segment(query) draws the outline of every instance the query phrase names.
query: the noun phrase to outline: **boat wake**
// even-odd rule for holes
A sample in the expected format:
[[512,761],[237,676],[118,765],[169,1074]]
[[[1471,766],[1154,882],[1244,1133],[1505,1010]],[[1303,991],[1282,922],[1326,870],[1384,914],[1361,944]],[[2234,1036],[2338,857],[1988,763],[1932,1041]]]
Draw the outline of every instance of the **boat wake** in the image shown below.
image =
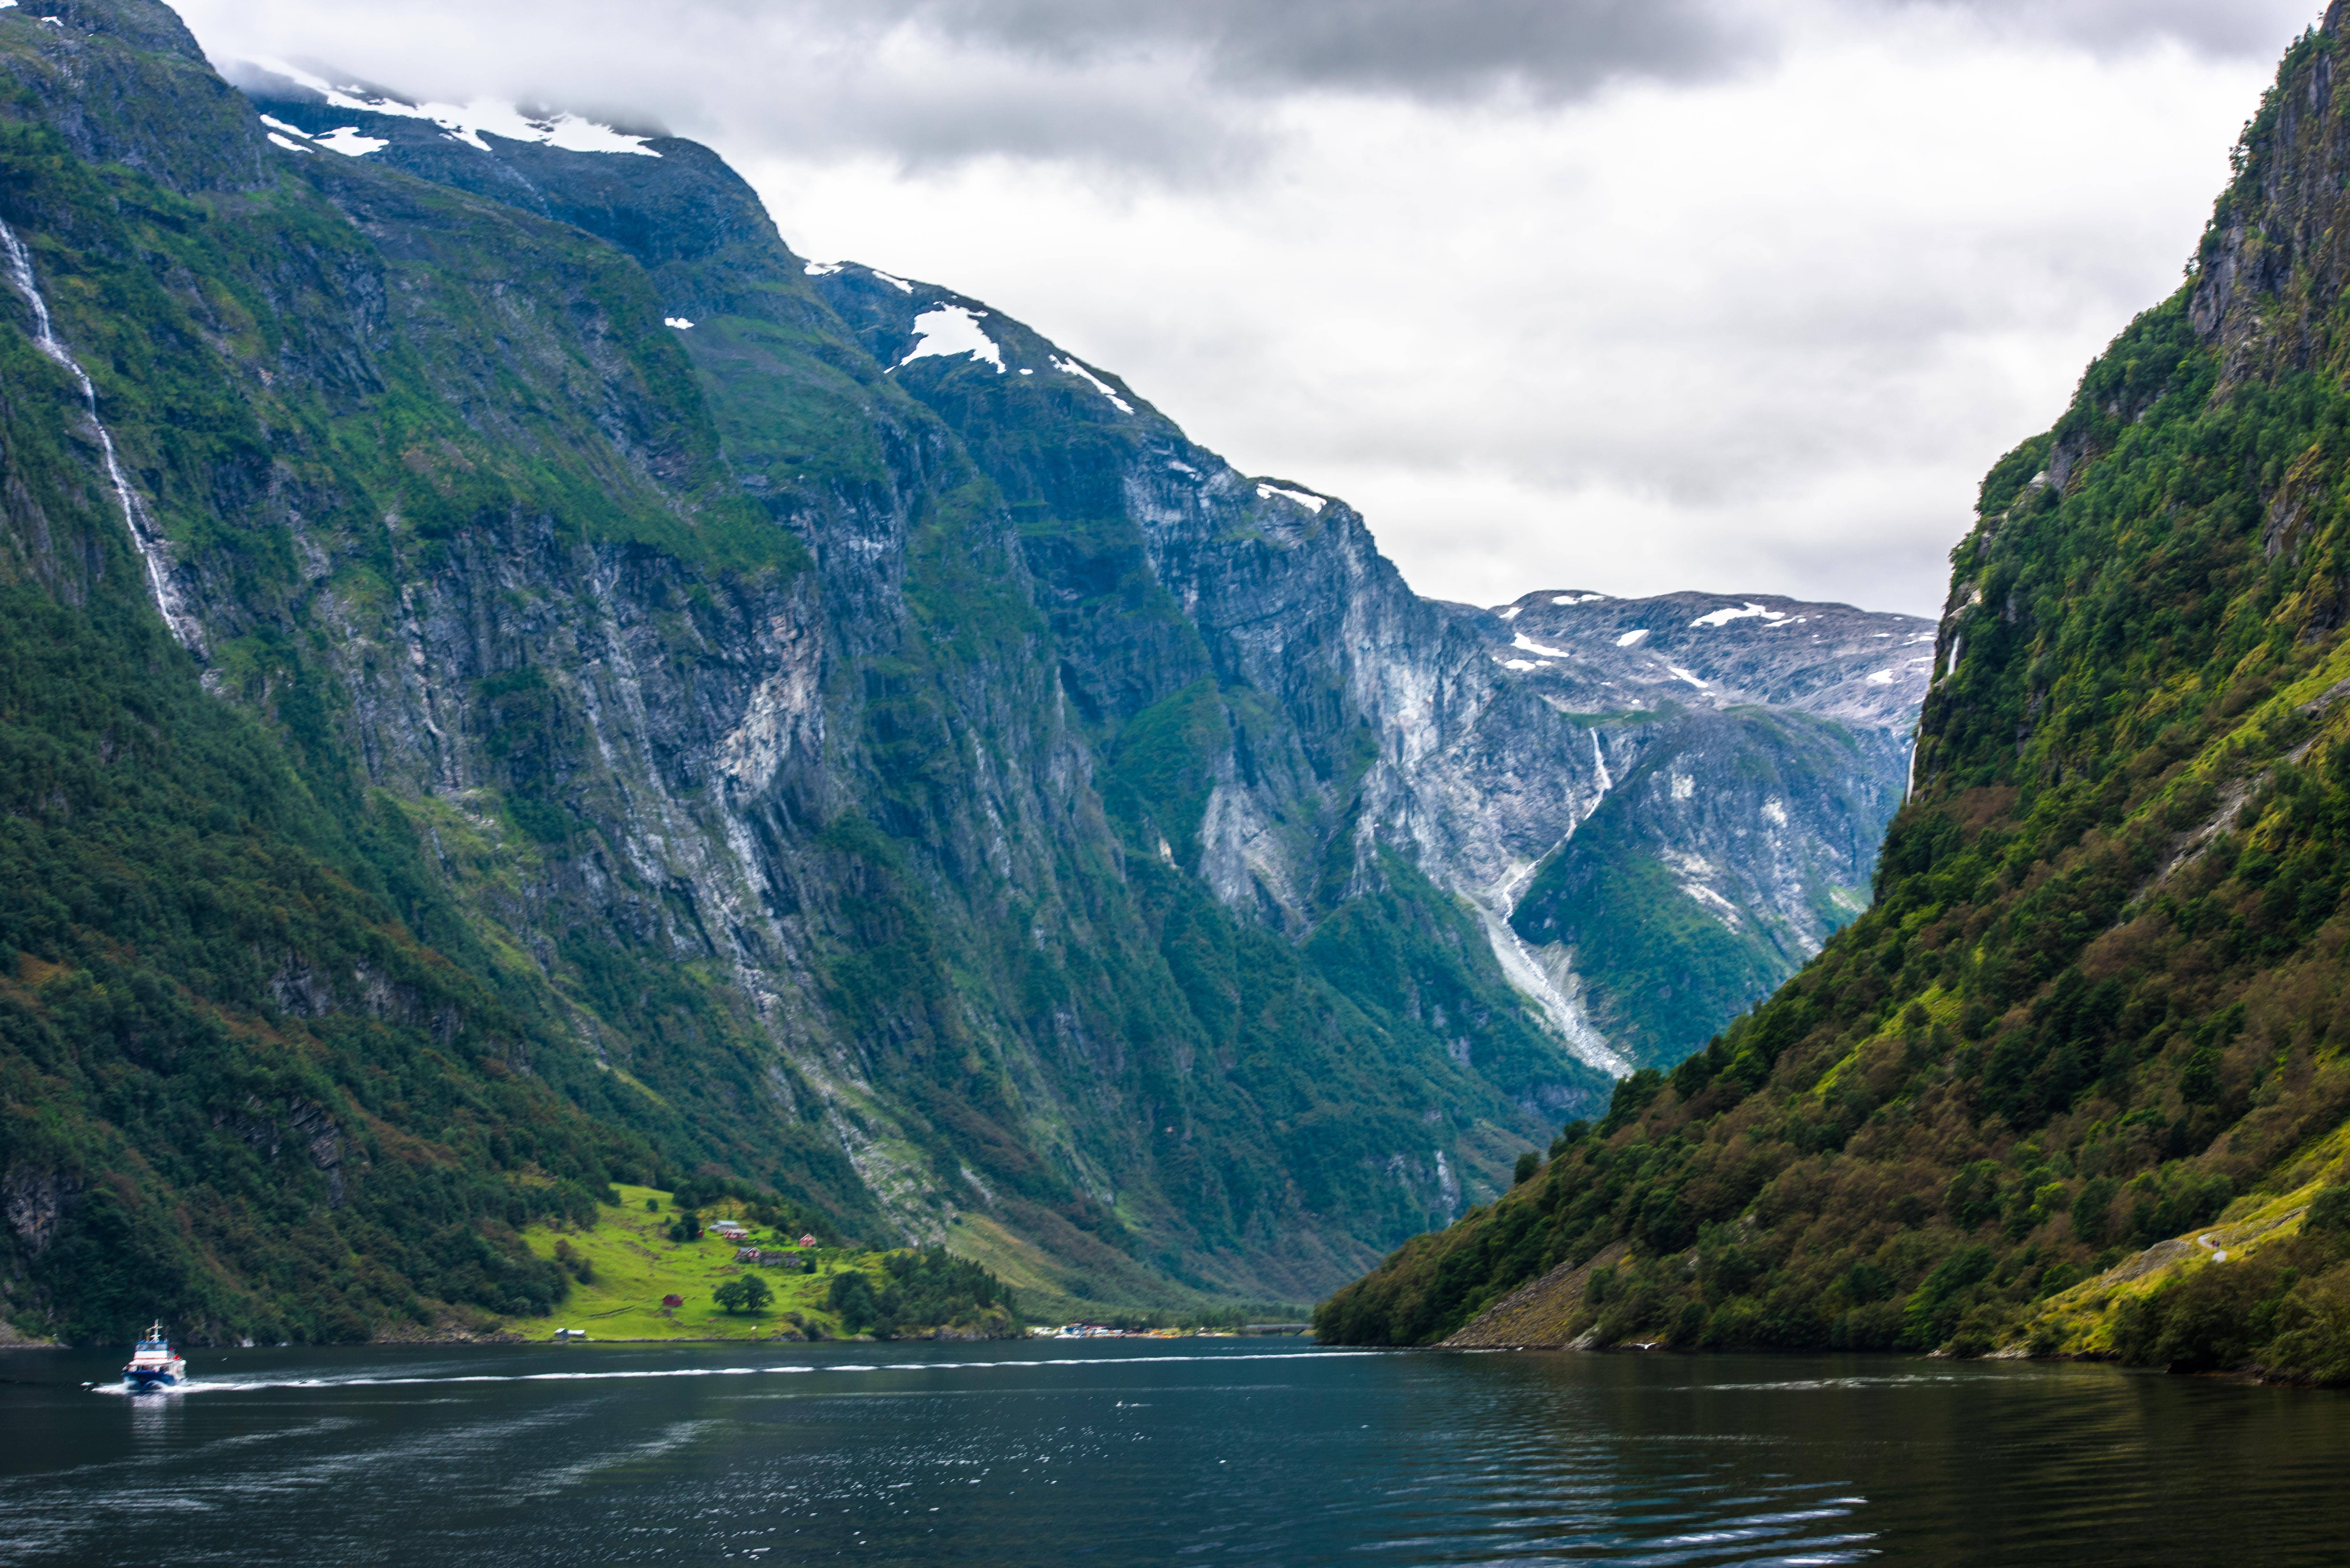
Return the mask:
[[[168,1391],[174,1394],[190,1395],[269,1390],[546,1383],[613,1382],[704,1378],[737,1378],[785,1376],[897,1375],[972,1370],[1053,1368],[1106,1366],[1128,1366],[1213,1361],[1226,1358],[1200,1355],[1157,1355],[1153,1356],[1051,1358],[830,1365],[788,1364],[678,1368],[573,1370],[546,1373],[367,1375],[244,1378],[213,1376]],[[1378,1355],[1367,1351],[1315,1350],[1251,1355],[1248,1363],[1308,1358],[1325,1360]],[[139,1392],[127,1384],[88,1385],[89,1393],[130,1397]]]

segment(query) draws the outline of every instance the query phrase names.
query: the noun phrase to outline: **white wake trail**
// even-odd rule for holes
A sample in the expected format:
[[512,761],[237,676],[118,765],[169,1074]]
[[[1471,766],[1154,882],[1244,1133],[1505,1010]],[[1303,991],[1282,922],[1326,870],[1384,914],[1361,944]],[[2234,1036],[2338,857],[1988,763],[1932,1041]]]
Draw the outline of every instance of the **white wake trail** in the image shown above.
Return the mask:
[[[879,1364],[735,1366],[721,1367],[586,1370],[539,1373],[326,1376],[266,1379],[198,1377],[171,1392],[182,1395],[282,1389],[326,1389],[411,1386],[627,1381],[690,1378],[743,1377],[785,1375],[870,1374],[877,1375],[1002,1368],[1023,1369],[1105,1366],[1144,1366],[1189,1363],[1231,1365],[1310,1358],[1326,1359],[1378,1353],[1332,1349],[1255,1354],[1040,1358]],[[88,1392],[133,1397],[120,1385],[97,1385]]]

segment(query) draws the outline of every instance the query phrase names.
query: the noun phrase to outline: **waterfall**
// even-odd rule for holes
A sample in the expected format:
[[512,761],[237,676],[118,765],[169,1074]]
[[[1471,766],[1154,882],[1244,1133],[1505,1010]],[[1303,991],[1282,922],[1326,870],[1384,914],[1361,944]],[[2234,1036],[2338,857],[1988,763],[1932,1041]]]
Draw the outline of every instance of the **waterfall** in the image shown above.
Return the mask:
[[1619,1078],[1632,1072],[1631,1064],[1614,1050],[1581,1004],[1581,986],[1569,969],[1562,986],[1510,923],[1525,887],[1541,865],[1572,840],[1577,828],[1594,815],[1614,784],[1596,730],[1591,736],[1599,790],[1581,815],[1570,820],[1565,836],[1548,854],[1535,857],[1483,896],[1471,898],[1501,969],[1514,987],[1535,1002],[1575,1056],[1587,1064]]
[[0,254],[5,256],[11,280],[33,311],[37,348],[72,377],[79,389],[103,458],[105,469],[134,544],[141,556],[151,589],[169,629],[181,645],[202,657],[203,648],[202,628],[170,576],[167,545],[122,470],[111,435],[100,418],[93,382],[56,335],[50,313],[34,276],[29,253],[13,228],[0,220]]
[[1506,916],[1481,904],[1474,906],[1501,969],[1516,988],[1533,999],[1565,1039],[1571,1053],[1588,1065],[1617,1077],[1628,1076],[1632,1065],[1613,1049],[1591,1021],[1581,1003],[1579,983],[1571,993],[1555,983],[1534,952],[1516,933]]

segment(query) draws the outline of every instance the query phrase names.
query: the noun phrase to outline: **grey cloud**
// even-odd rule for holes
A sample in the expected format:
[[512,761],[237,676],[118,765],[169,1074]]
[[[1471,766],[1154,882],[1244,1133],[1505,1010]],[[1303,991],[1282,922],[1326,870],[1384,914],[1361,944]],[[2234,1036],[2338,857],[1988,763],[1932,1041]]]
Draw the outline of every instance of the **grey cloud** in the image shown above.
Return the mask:
[[323,59],[390,81],[400,93],[463,99],[482,91],[666,121],[686,134],[748,133],[771,146],[881,151],[917,168],[990,157],[1067,162],[1115,176],[1184,185],[1246,174],[1274,150],[1284,100],[1326,89],[1441,104],[1500,99],[1558,104],[1628,78],[1684,84],[1720,78],[1775,53],[1784,24],[1735,9],[1754,0],[681,0],[655,8],[632,0],[385,0],[359,13],[323,10],[296,0],[181,0],[208,44]]
[[1766,47],[1765,34],[1705,0],[1133,0],[1104,6],[1096,0],[905,0],[904,13],[954,36],[1072,60],[1128,50],[1171,47],[1198,51],[1216,76],[1236,85],[1328,87],[1452,99],[1503,85],[1521,86],[1542,97],[1572,97],[1626,76],[1674,80],[1708,78],[1749,60]]

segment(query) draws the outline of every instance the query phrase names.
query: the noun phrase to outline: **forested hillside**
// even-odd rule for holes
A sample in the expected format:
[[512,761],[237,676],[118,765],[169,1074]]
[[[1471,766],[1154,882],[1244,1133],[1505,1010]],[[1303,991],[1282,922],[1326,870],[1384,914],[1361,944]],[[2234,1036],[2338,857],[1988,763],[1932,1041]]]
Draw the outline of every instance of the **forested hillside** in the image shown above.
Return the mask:
[[1909,802],[1893,826],[1877,873],[1877,903],[1784,988],[1674,1071],[1627,1079],[1596,1125],[1572,1124],[1537,1175],[1451,1229],[1417,1240],[1320,1309],[1324,1334],[1351,1343],[1523,1340],[2096,1354],[2191,1368],[2255,1365],[2281,1377],[2350,1378],[2350,1075],[2345,886],[2350,883],[2350,342],[2342,285],[2350,273],[2350,119],[2334,81],[2346,16],[2340,4],[2293,49],[2236,152],[2236,172],[2179,291],[2135,322],[2087,371],[2064,419],[1992,469],[1955,563]]
[[[337,1338],[546,1306],[561,1296],[563,1275],[522,1247],[515,1231],[536,1216],[591,1214],[607,1179],[657,1166],[644,1138],[598,1123],[529,1070],[545,1027],[426,943],[421,931],[464,953],[463,933],[419,867],[419,846],[395,816],[356,806],[340,817],[311,795],[265,729],[203,693],[195,669],[159,619],[110,493],[92,487],[71,435],[78,389],[23,336],[0,335],[0,463],[7,476],[0,543],[0,1168],[16,1271],[5,1288],[25,1325],[87,1338],[158,1314],[216,1337]],[[17,205],[56,170],[53,146],[0,140],[0,176]]]

